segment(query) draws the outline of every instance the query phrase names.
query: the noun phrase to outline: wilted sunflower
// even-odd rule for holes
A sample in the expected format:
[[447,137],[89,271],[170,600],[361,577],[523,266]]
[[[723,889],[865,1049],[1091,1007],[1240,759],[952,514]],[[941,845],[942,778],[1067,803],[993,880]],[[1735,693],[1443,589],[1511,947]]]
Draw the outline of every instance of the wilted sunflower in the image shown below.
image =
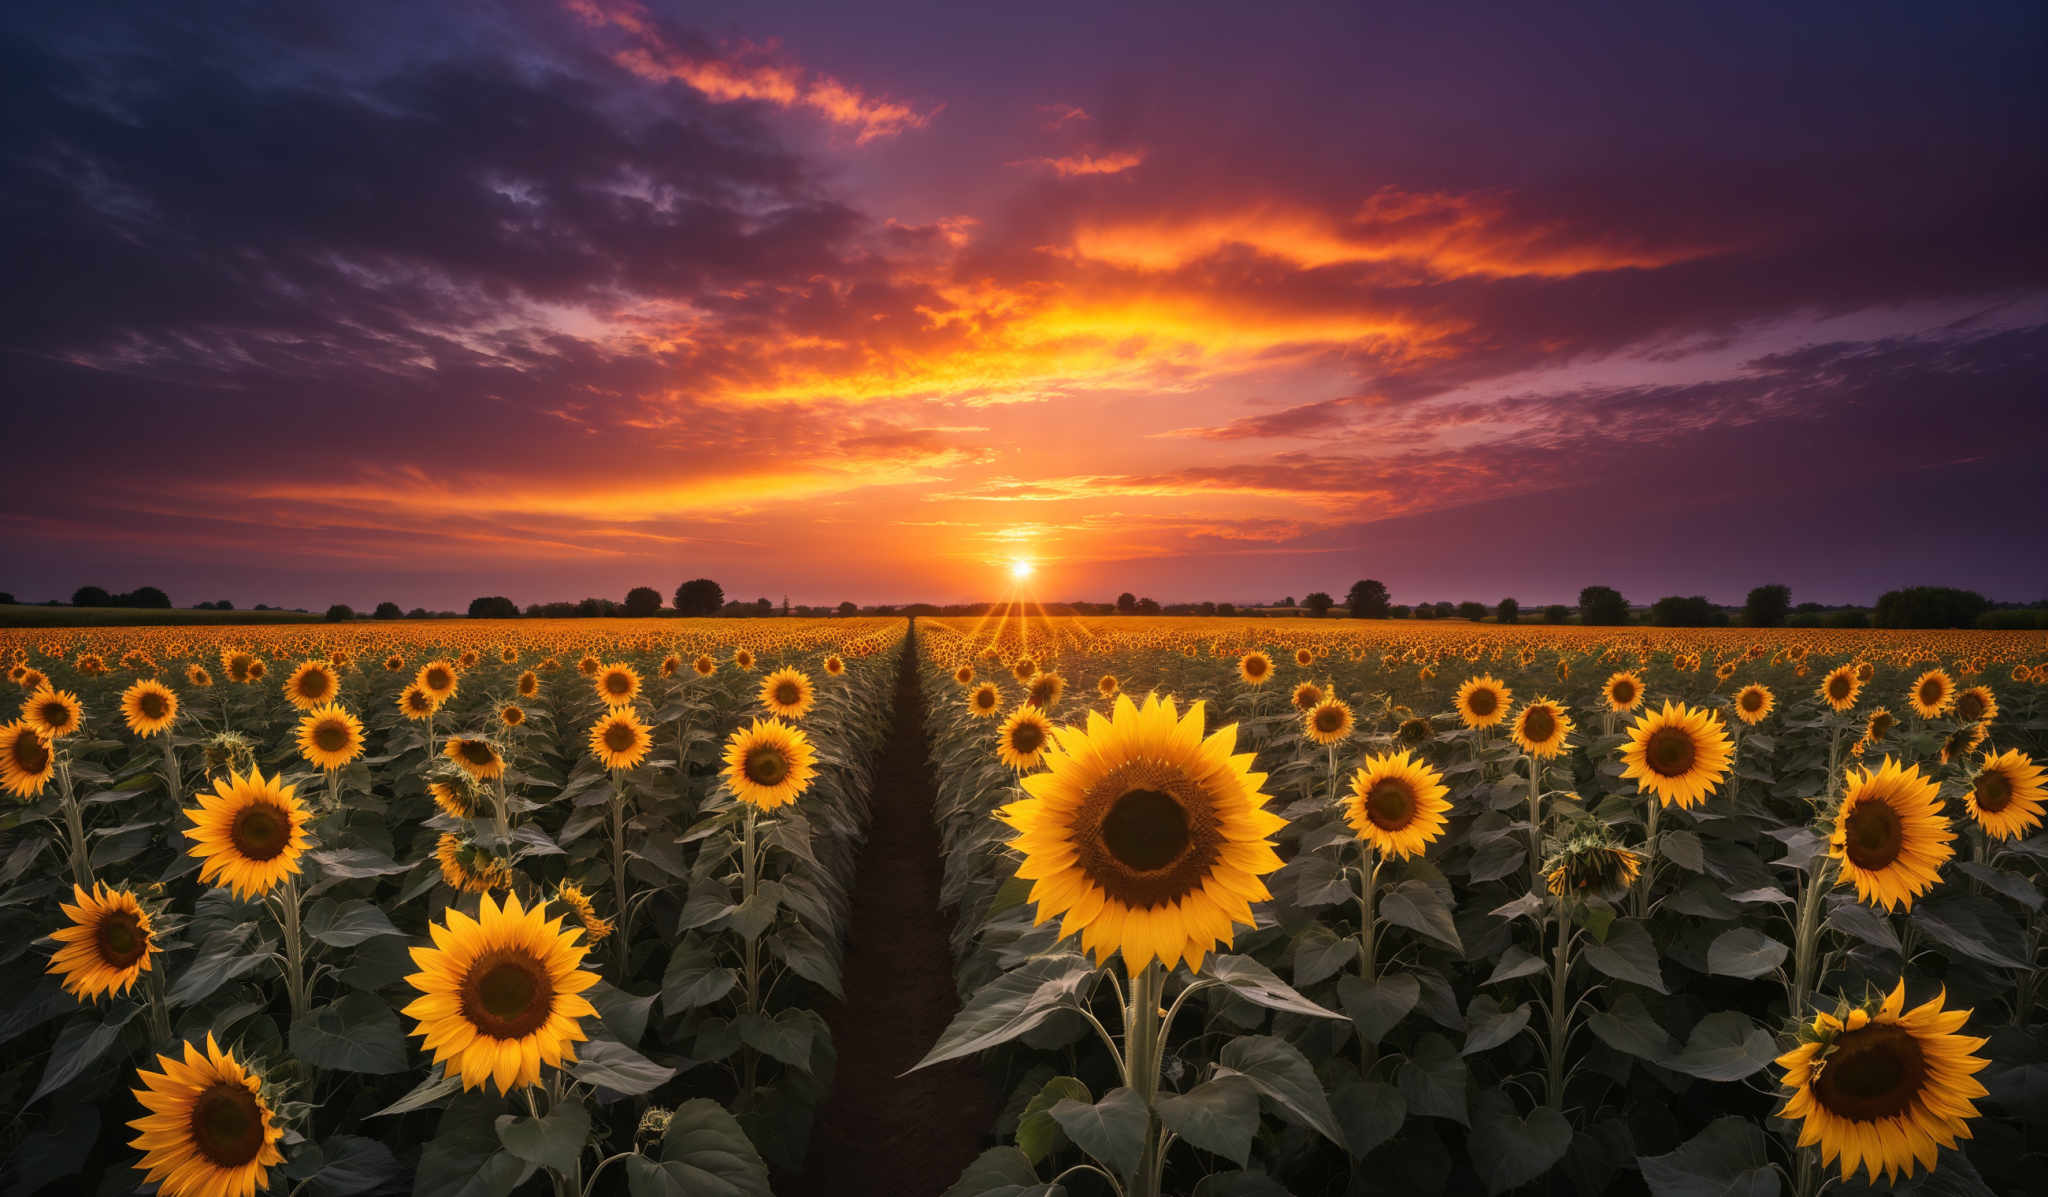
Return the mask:
[[511,868],[505,861],[452,833],[443,832],[437,841],[436,855],[443,881],[458,892],[484,893],[510,888],[512,880]]
[[209,777],[215,772],[225,770],[231,772],[253,767],[255,762],[254,750],[247,738],[240,733],[232,731],[222,731],[214,734],[208,738],[203,749]]
[[1775,696],[1769,688],[1759,683],[1750,683],[1737,692],[1734,701],[1737,717],[1747,725],[1754,726],[1770,715],[1775,706]]
[[451,737],[445,744],[442,755],[457,764],[464,772],[479,780],[491,780],[501,777],[506,769],[504,759],[490,741],[473,737]]
[[754,654],[744,648],[739,648],[734,653],[733,660],[736,667],[744,671],[752,669],[755,662]]
[[522,725],[526,719],[526,714],[523,708],[515,704],[507,703],[500,707],[498,714],[500,724],[505,727],[510,728]]
[[1645,711],[1628,729],[1628,742],[1619,750],[1626,767],[1621,778],[1636,780],[1640,789],[1652,794],[1665,804],[1688,808],[1705,800],[1727,776],[1731,759],[1731,745],[1725,725],[1715,721],[1707,710],[1666,701],[1661,709]]
[[1632,888],[1640,876],[1644,858],[1639,853],[1615,843],[1602,827],[1576,833],[1541,866],[1549,892],[1558,897],[1596,898],[1611,902],[1618,900]]
[[1317,745],[1326,747],[1339,743],[1350,736],[1355,725],[1354,715],[1348,704],[1336,697],[1329,697],[1319,701],[1303,715],[1303,734]]
[[717,664],[714,658],[707,654],[700,654],[692,661],[692,669],[700,676],[707,677],[712,675],[716,672]]
[[34,692],[21,708],[21,718],[52,741],[61,739],[77,731],[82,724],[82,706],[76,695],[71,692],[56,690],[46,685]]
[[1112,697],[1118,693],[1120,688],[1119,679],[1113,674],[1106,673],[1099,678],[1097,684],[1098,693],[1105,698]]
[[640,694],[642,687],[642,677],[631,666],[621,663],[603,665],[593,679],[593,687],[599,699],[614,709],[630,705]]
[[203,1054],[193,1042],[185,1042],[183,1061],[170,1054],[156,1057],[161,1073],[140,1069],[136,1077],[143,1087],[132,1091],[149,1113],[127,1124],[139,1134],[129,1145],[144,1154],[135,1167],[146,1172],[144,1183],[158,1182],[161,1197],[250,1197],[268,1184],[268,1167],[284,1163],[277,1145],[283,1132],[262,1092],[263,1079],[220,1048],[209,1031]]
[[179,704],[175,693],[155,679],[141,679],[129,686],[121,695],[121,708],[124,719],[131,732],[141,737],[152,737],[171,727],[177,718]]
[[575,884],[565,880],[559,884],[556,896],[569,910],[586,934],[588,944],[595,945],[609,936],[614,928],[610,920],[604,919],[597,914],[587,895]]
[[283,693],[291,704],[303,712],[330,703],[338,692],[341,680],[333,667],[323,660],[309,660],[299,664],[287,678],[283,686]]
[[1934,1168],[1941,1147],[1956,1147],[1958,1139],[1972,1137],[1966,1121],[1979,1115],[1972,1101],[1987,1094],[1975,1077],[1989,1062],[1974,1054],[1987,1041],[1958,1034],[1971,1011],[1944,1010],[1945,993],[1910,1011],[1905,1011],[1903,978],[1875,1010],[1865,1006],[1819,1014],[1808,1028],[1802,1028],[1800,1045],[1774,1062],[1785,1071],[1781,1082],[1790,1092],[1778,1117],[1800,1121],[1799,1147],[1819,1146],[1824,1167],[1839,1158],[1843,1181],[1863,1169],[1872,1181],[1913,1175],[1917,1167]]
[[1322,688],[1312,681],[1303,681],[1296,686],[1290,698],[1291,705],[1299,712],[1305,714],[1313,709],[1323,700],[1324,694]]
[[1512,728],[1512,737],[1517,746],[1530,756],[1547,759],[1558,756],[1574,726],[1561,705],[1546,697],[1539,697],[1519,711]]
[[540,686],[538,675],[532,670],[526,670],[521,673],[516,680],[515,687],[517,693],[520,697],[530,699],[537,696]]
[[1000,712],[1001,694],[995,683],[985,682],[978,685],[968,694],[967,705],[970,713],[977,718],[992,718]]
[[1455,708],[1460,718],[1467,727],[1478,729],[1489,728],[1501,722],[1506,716],[1512,697],[1512,691],[1489,674],[1469,679],[1460,686],[1454,697]]
[[2048,787],[2044,787],[2044,772],[2029,756],[2009,748],[2000,754],[1986,754],[1964,798],[1972,817],[1988,836],[2003,840],[2015,839],[2026,835],[2042,823],[2044,798],[2048,798]]
[[1436,730],[1428,718],[1416,716],[1403,720],[1396,730],[1395,737],[1399,743],[1412,747],[1417,746],[1434,738]]
[[1842,665],[1830,670],[1815,693],[1833,710],[1838,712],[1850,710],[1856,703],[1862,684],[1853,665]]
[[22,799],[31,799],[41,794],[55,772],[56,756],[51,742],[40,731],[23,721],[15,721],[0,727],[0,784],[10,793]]
[[1076,934],[1098,964],[1119,952],[1133,976],[1156,958],[1169,970],[1183,960],[1196,972],[1210,950],[1232,944],[1234,923],[1254,924],[1249,903],[1271,897],[1260,878],[1281,866],[1268,838],[1286,823],[1265,808],[1264,774],[1251,772],[1253,754],[1235,754],[1236,724],[1204,737],[1205,706],[1198,700],[1182,715],[1171,700],[1150,695],[1140,707],[1121,695],[1109,718],[1090,711],[1086,729],[1069,727],[1048,755],[1046,771],[1022,779],[1028,797],[996,812],[1020,834],[1009,845],[1024,855],[1016,876],[1030,881],[1039,925],[1063,914],[1061,938]]
[[592,726],[588,736],[588,743],[592,756],[599,760],[607,770],[621,770],[635,768],[646,758],[652,748],[652,737],[636,712],[630,708],[617,708],[609,711]]
[[362,754],[365,746],[362,724],[356,716],[337,705],[327,705],[307,711],[302,717],[298,728],[297,743],[303,759],[316,767],[330,772],[345,766]]
[[1369,755],[1353,776],[1350,794],[1344,803],[1345,818],[1357,836],[1385,856],[1401,860],[1420,855],[1443,833],[1450,804],[1443,797],[1449,792],[1437,771],[1404,750],[1382,755]]
[[791,667],[784,667],[769,674],[764,678],[758,694],[759,701],[773,715],[794,720],[803,718],[812,708],[814,701],[813,685],[806,675]]
[[420,721],[430,718],[436,713],[440,705],[427,690],[416,682],[407,686],[400,694],[397,700],[398,707],[409,720]]
[[1896,724],[1896,720],[1886,707],[1879,706],[1868,714],[1862,739],[1869,745],[1881,743],[1889,732]]
[[196,842],[187,854],[202,859],[200,881],[225,885],[239,898],[246,899],[268,893],[287,877],[301,872],[299,859],[310,843],[305,828],[311,817],[291,786],[282,785],[275,776],[266,780],[254,766],[247,775],[229,774],[225,783],[217,783],[214,792],[196,794],[199,807],[183,811],[192,824],[183,834]]
[[1025,702],[1047,712],[1052,711],[1064,693],[1065,679],[1058,672],[1043,672],[1033,679],[1026,691]]
[[1017,707],[999,728],[997,740],[997,754],[1002,763],[1020,772],[1036,768],[1051,743],[1054,727],[1038,708],[1025,704]]
[[586,953],[578,930],[562,928],[562,916],[546,919],[543,904],[525,910],[516,894],[508,894],[502,907],[488,895],[481,897],[476,919],[451,908],[444,924],[428,924],[434,947],[412,947],[412,958],[421,971],[406,978],[422,995],[404,1008],[435,1060],[461,1079],[465,1091],[493,1081],[502,1093],[538,1083],[542,1064],[560,1067],[575,1060],[575,1042],[587,1039],[580,1020],[597,1014],[583,993],[598,982],[597,974],[580,969]]
[[1908,701],[1915,713],[1924,719],[1937,718],[1953,705],[1956,686],[1948,673],[1938,667],[1926,671],[1917,678],[1908,692]]
[[416,675],[415,685],[426,693],[433,701],[436,708],[448,701],[458,690],[459,675],[454,665],[444,659],[436,659],[423,666]]
[[1273,666],[1271,660],[1264,652],[1254,650],[1243,655],[1238,662],[1239,677],[1250,686],[1262,686],[1272,676]]
[[845,664],[842,658],[836,655],[828,654],[823,661],[823,667],[828,676],[842,676],[845,671]]
[[1937,785],[1921,775],[1918,765],[1903,769],[1888,756],[1877,771],[1850,769],[1829,843],[1829,853],[1841,863],[1837,884],[1853,882],[1861,901],[1890,909],[1907,907],[1938,884],[1940,868],[1953,857],[1953,830],[1942,812]]
[[60,909],[69,923],[51,935],[60,945],[46,971],[60,976],[61,987],[82,1001],[128,992],[143,972],[152,970],[152,957],[157,951],[151,917],[129,890],[108,888],[96,881],[91,893],[74,883],[74,904],[60,903]]
[[814,779],[816,754],[803,731],[772,717],[766,720],[755,719],[749,727],[736,729],[726,740],[724,778],[737,798],[761,810],[773,810],[796,800]]
[[954,680],[961,685],[966,685],[974,680],[975,672],[971,663],[964,663],[956,668],[953,674]]
[[429,781],[427,788],[437,807],[444,813],[453,818],[470,818],[475,816],[481,805],[480,796],[463,774],[449,774],[450,779]]
[[1953,707],[1955,717],[1969,723],[1987,723],[1994,719],[2000,711],[1994,692],[1987,686],[1980,685],[1961,690],[1956,696]]

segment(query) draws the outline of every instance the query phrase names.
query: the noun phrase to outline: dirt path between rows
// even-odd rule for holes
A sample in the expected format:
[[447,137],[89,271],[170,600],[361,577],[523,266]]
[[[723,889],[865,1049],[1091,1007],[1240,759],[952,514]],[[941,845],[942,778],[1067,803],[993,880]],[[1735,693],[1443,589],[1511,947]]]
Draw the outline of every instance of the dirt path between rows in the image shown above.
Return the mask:
[[937,1197],[978,1153],[996,1118],[993,1098],[974,1061],[957,1061],[898,1078],[931,1048],[958,1008],[948,938],[951,916],[939,908],[941,865],[939,838],[932,816],[935,796],[920,691],[913,626],[898,680],[892,727],[879,759],[874,789],[872,823],[855,882],[844,976],[845,1000],[824,1010],[838,1054],[835,1084],[817,1113],[804,1175],[777,1179],[779,1197],[857,1197],[868,1194]]

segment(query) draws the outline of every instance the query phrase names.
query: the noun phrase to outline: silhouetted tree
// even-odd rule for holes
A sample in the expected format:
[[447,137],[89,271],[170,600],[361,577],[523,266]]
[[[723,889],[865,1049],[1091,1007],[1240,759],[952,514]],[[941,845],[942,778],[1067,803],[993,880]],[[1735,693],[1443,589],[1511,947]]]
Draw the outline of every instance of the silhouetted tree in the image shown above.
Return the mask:
[[1392,605],[1388,611],[1388,618],[1395,619],[1408,619],[1414,616],[1414,609],[1406,604]]
[[1649,623],[1661,627],[1699,627],[1714,626],[1718,621],[1718,611],[1705,596],[1665,596],[1653,603],[1649,611]]
[[699,578],[685,582],[678,587],[674,596],[674,606],[678,613],[685,616],[699,617],[716,615],[725,604],[723,589],[713,579]]
[[1571,612],[1570,608],[1563,604],[1548,604],[1543,611],[1543,619],[1546,624],[1558,625],[1567,623]]
[[1783,626],[1787,619],[1790,608],[1790,587],[1780,584],[1769,584],[1756,587],[1748,592],[1743,610],[1743,622],[1748,627],[1774,627]]
[[1328,594],[1324,592],[1312,592],[1304,599],[1303,604],[1310,612],[1312,617],[1319,618],[1325,617],[1335,604],[1334,599]]
[[235,609],[234,604],[229,600],[224,599],[215,601],[213,609],[225,611],[231,611]]
[[1198,605],[1197,612],[1204,616],[1213,616],[1217,614],[1218,606],[1214,601],[1204,601]]
[[482,596],[472,600],[468,608],[468,616],[472,618],[495,619],[518,618],[519,610],[514,602],[505,596]]
[[1352,618],[1387,618],[1389,614],[1389,593],[1384,583],[1371,579],[1365,579],[1354,583],[1347,597],[1347,605]]
[[1233,617],[1237,614],[1237,610],[1234,604],[1229,602],[1221,602],[1217,604],[1216,611],[1216,615],[1227,617]]
[[395,602],[385,601],[378,604],[373,613],[373,618],[380,620],[394,620],[402,618],[402,610]]
[[1161,607],[1157,601],[1149,597],[1139,598],[1136,607],[1136,613],[1144,615],[1155,615],[1160,613]]
[[1629,622],[1629,609],[1626,599],[1617,591],[1607,586],[1588,586],[1582,590],[1579,599],[1581,623],[1588,626],[1620,626]]
[[633,588],[627,592],[623,605],[625,614],[629,617],[642,618],[649,617],[659,613],[663,604],[660,592],[651,587],[641,586]]
[[1501,599],[1496,606],[1496,618],[1500,624],[1514,624],[1518,622],[1520,609],[1518,601],[1511,597]]
[[95,586],[84,586],[77,589],[72,597],[72,606],[77,607],[104,607],[110,605],[111,595],[105,589]]
[[856,616],[859,610],[858,606],[854,603],[850,601],[842,601],[838,606],[837,610],[839,615],[843,617],[849,617]]
[[1136,613],[1138,602],[1137,596],[1130,592],[1124,592],[1116,598],[1115,606],[1118,613],[1127,615]]
[[144,586],[126,595],[127,602],[122,605],[138,608],[161,609],[169,609],[173,606],[171,600],[164,590],[153,586]]
[[1872,623],[1878,627],[1901,628],[1965,628],[1974,626],[1978,618],[1990,610],[1990,603],[1984,596],[1976,592],[1947,587],[1913,587],[1886,592],[1879,598],[1873,613]]
[[355,614],[352,608],[346,604],[338,603],[329,607],[325,614],[325,621],[330,622],[344,622],[352,620]]
[[1436,607],[1430,603],[1419,603],[1413,607],[1413,617],[1417,619],[1433,619],[1437,617]]
[[774,605],[772,601],[765,597],[760,597],[755,601],[755,606],[759,614],[765,616],[773,613],[774,609]]
[[1483,620],[1487,612],[1487,608],[1485,604],[1475,601],[1466,601],[1458,604],[1456,611],[1461,618],[1477,622]]

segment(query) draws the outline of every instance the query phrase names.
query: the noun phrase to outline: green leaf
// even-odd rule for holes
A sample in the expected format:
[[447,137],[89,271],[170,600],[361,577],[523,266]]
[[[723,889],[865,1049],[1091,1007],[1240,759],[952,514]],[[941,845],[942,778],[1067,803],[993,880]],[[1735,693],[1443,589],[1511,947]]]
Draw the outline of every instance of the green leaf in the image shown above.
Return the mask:
[[1516,1117],[1511,1100],[1498,1090],[1483,1092],[1477,1100],[1468,1141],[1469,1156],[1491,1195],[1520,1187],[1545,1174],[1561,1160],[1571,1145],[1574,1130],[1563,1114],[1547,1106],[1538,1106],[1526,1118]]
[[1468,1125],[1467,1096],[1469,1077],[1465,1062],[1454,1050],[1449,1040],[1440,1034],[1430,1033],[1419,1038],[1411,1055],[1401,1065],[1395,1077],[1410,1115],[1443,1117]]
[[773,922],[780,905],[781,886],[773,882],[763,882],[751,897],[746,899],[731,913],[730,926],[749,941],[759,938]]
[[1094,970],[1082,956],[1071,952],[1033,958],[977,991],[960,1010],[930,1052],[909,1071],[975,1053],[1016,1038],[1036,1028],[1062,1009]]
[[496,1134],[495,1119],[505,1104],[502,1096],[479,1092],[460,1094],[442,1115],[434,1138],[424,1146],[414,1180],[413,1197],[505,1197],[534,1173],[534,1166],[504,1150]]
[[337,901],[324,897],[308,910],[302,927],[308,936],[324,944],[335,947],[350,947],[380,936],[394,936],[403,934],[376,905],[362,900]]
[[372,1118],[407,1113],[433,1104],[459,1091],[460,1087],[459,1075],[432,1075],[406,1095],[367,1116]]
[[1613,978],[1642,985],[1661,994],[1668,993],[1661,976],[1656,948],[1643,924],[1633,918],[1614,921],[1604,942],[1586,946],[1582,957],[1596,969]]
[[1367,981],[1355,974],[1347,974],[1339,978],[1338,989],[1340,1002],[1366,1042],[1376,1044],[1416,1006],[1422,986],[1413,974],[1398,973]]
[[403,1166],[388,1147],[376,1140],[337,1133],[321,1143],[322,1164],[310,1181],[311,1190],[322,1197],[350,1197],[379,1188],[403,1174]]
[[1656,846],[1658,854],[1690,872],[1699,873],[1704,871],[1704,859],[1701,841],[1695,832],[1678,830],[1666,832],[1658,837]]
[[756,1012],[741,1013],[732,1022],[742,1042],[762,1053],[789,1066],[807,1071],[811,1052],[814,1025],[804,1017],[801,1011],[790,1009],[773,1016]]
[[1828,927],[1896,955],[1901,953],[1902,945],[1889,919],[1850,896],[1833,903],[1825,921]]
[[54,1044],[39,1083],[26,1104],[31,1104],[73,1080],[102,1058],[116,1043],[125,1024],[139,1012],[140,1006],[126,1001],[109,1008],[103,1019],[98,1009],[83,1011],[67,1023]]
[[1713,975],[1730,976],[1751,979],[1770,973],[1782,963],[1790,951],[1786,945],[1751,927],[1740,927],[1721,933],[1710,945],[1707,956],[1708,972]]
[[1040,1163],[1065,1141],[1064,1134],[1049,1112],[1052,1106],[1063,1100],[1092,1102],[1092,1094],[1084,1083],[1071,1076],[1056,1076],[1046,1082],[1027,1104],[1019,1120],[1014,1138],[1018,1147],[1033,1165]]
[[292,1054],[316,1068],[379,1075],[389,1075],[409,1071],[410,1064],[404,1035],[394,1011],[376,994],[355,991],[292,1022],[289,1040]]
[[1509,945],[1502,953],[1496,966],[1483,984],[1490,985],[1521,977],[1543,973],[1548,966],[1543,959],[1515,945]]
[[1193,1197],[1295,1197],[1289,1190],[1263,1173],[1240,1170],[1212,1173],[1204,1177],[1193,1190]]
[[1411,929],[1443,943],[1462,954],[1463,948],[1449,908],[1436,888],[1425,881],[1411,880],[1397,884],[1380,897],[1378,908],[1381,916],[1389,923]]
[[1156,1108],[1163,1125],[1194,1146],[1245,1167],[1259,1124],[1258,1090],[1246,1077],[1232,1075],[1215,1077],[1182,1094],[1163,1098]]
[[941,1197],[978,1197],[995,1192],[1014,1192],[1022,1187],[1038,1184],[1038,1178],[1032,1163],[1020,1148],[1012,1146],[998,1146],[986,1150],[971,1163]]
[[699,1097],[683,1103],[674,1112],[662,1141],[659,1161],[637,1154],[626,1157],[629,1190],[633,1197],[772,1197],[766,1166],[736,1119],[714,1100]]
[[1292,951],[1292,980],[1296,987],[1312,985],[1334,976],[1358,958],[1359,944],[1355,938],[1337,936],[1318,922],[1309,926],[1295,938]]
[[1638,1058],[1661,1063],[1672,1054],[1672,1039],[1634,993],[1624,993],[1614,1003],[1610,1010],[1593,1012],[1587,1019],[1588,1026],[1601,1040],[1617,1050]]
[[1239,955],[1217,955],[1203,969],[1202,977],[1227,987],[1241,997],[1257,1005],[1285,1012],[1335,1019],[1345,1017],[1305,998],[1252,958]]
[[1719,1118],[1674,1151],[1663,1155],[1637,1157],[1642,1177],[1653,1197],[1777,1197],[1781,1190],[1779,1174],[1770,1166],[1763,1133],[1753,1120],[1735,1115]]
[[524,1161],[549,1168],[566,1175],[574,1172],[590,1131],[591,1119],[588,1109],[581,1102],[566,1102],[553,1108],[543,1117],[500,1115],[495,1121],[495,1130],[505,1149]]
[[1512,1040],[1531,1020],[1531,1005],[1526,1001],[1505,1012],[1491,996],[1482,995],[1474,998],[1467,1009],[1467,1038],[1460,1055],[1469,1055],[1493,1049]]
[[1710,1081],[1729,1082],[1743,1079],[1768,1066],[1779,1053],[1772,1033],[1755,1025],[1747,1015],[1732,1010],[1708,1015],[1695,1026],[1682,1050],[1663,1063],[1671,1069]]
[[578,1047],[578,1062],[569,1070],[576,1079],[627,1097],[643,1095],[652,1091],[675,1075],[676,1069],[656,1063],[635,1050],[610,1040],[593,1040]]
[[1121,1176],[1129,1177],[1136,1171],[1143,1151],[1145,1136],[1149,1127],[1149,1114],[1143,1098],[1130,1088],[1120,1087],[1110,1091],[1099,1101],[1092,1104],[1064,1098],[1051,1107],[1049,1113],[1073,1143]]
[[1333,1095],[1333,1107],[1344,1130],[1346,1151],[1354,1159],[1361,1159],[1394,1136],[1405,1122],[1407,1115],[1407,1102],[1398,1088],[1381,1082],[1361,1081],[1343,1085]]
[[621,1043],[635,1047],[643,1037],[650,1011],[659,994],[634,995],[601,981],[583,994],[596,1009],[605,1026]]
[[793,923],[785,926],[767,941],[772,953],[798,975],[815,984],[834,997],[844,997],[840,965],[824,942],[802,923]]
[[276,945],[270,940],[251,941],[258,928],[253,921],[225,928],[209,935],[202,943],[196,955],[167,991],[166,1000],[171,1007],[193,1005],[208,997],[228,981],[251,971],[264,964]]
[[737,976],[733,969],[719,964],[717,954],[709,945],[685,941],[677,946],[671,956],[664,974],[660,993],[663,1012],[671,1015],[712,1004],[722,998],[738,984]]
[[1959,871],[2019,903],[2030,911],[2038,911],[2047,899],[2030,879],[2016,872],[1979,861],[1963,861],[1956,865]]
[[716,921],[737,909],[731,900],[731,890],[723,883],[710,880],[700,880],[692,883],[688,897],[682,910],[678,926],[678,933],[707,925]]
[[324,877],[331,879],[356,879],[384,876],[407,871],[412,866],[398,863],[385,854],[368,848],[340,848],[307,853],[308,858],[319,866]]
[[1221,1050],[1221,1068],[1244,1075],[1263,1095],[1274,1102],[1288,1119],[1315,1130],[1341,1147],[1343,1140],[1323,1088],[1305,1057],[1292,1044],[1271,1035],[1234,1038]]
[[1925,935],[1957,953],[1998,968],[2023,969],[2028,966],[2025,961],[2005,950],[2002,945],[2025,942],[2026,937],[2017,921],[2005,910],[1985,897],[1964,893],[1947,893],[1918,903],[1912,909],[1910,918]]

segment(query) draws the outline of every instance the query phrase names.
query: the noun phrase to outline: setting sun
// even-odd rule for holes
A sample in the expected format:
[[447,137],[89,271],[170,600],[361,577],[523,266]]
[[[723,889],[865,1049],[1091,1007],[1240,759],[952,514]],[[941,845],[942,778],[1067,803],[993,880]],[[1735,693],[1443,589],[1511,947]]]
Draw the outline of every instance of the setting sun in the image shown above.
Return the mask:
[[1013,580],[1022,581],[1031,576],[1034,571],[1035,567],[1031,561],[1023,559],[1015,559],[1010,566],[1010,573]]

